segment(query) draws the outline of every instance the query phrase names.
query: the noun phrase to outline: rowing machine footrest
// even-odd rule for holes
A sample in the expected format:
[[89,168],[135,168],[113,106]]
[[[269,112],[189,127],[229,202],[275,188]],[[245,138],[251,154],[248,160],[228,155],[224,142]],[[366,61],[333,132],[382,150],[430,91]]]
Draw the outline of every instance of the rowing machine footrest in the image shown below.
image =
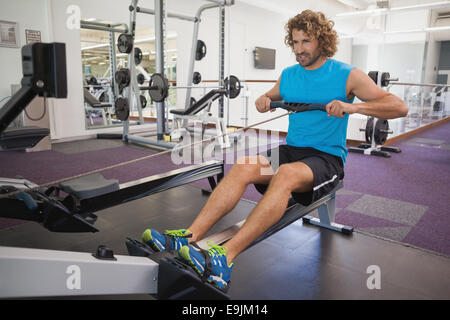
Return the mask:
[[129,238],[127,238],[126,243],[127,248],[130,256],[137,256],[146,257],[151,255],[155,253],[155,251],[149,246],[136,240]]
[[165,253],[168,254],[159,260],[158,295],[158,299],[192,299],[197,300],[201,299],[216,300],[229,300],[230,298],[226,293],[218,289],[209,283],[203,282],[196,272],[192,268],[169,253]]

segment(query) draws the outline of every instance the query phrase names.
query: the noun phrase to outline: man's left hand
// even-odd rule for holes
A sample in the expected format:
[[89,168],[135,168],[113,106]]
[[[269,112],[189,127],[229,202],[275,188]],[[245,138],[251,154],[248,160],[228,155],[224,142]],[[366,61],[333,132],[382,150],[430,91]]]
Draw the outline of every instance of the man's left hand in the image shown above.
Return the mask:
[[328,116],[343,117],[347,114],[351,114],[356,113],[356,107],[352,104],[346,103],[339,100],[334,100],[332,101],[326,105],[326,110],[328,114]]

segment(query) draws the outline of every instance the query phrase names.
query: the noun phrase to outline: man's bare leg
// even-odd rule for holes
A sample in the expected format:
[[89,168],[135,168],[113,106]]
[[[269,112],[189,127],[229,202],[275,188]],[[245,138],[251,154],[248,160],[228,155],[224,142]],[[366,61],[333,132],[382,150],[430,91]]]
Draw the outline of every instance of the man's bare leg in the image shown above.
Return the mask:
[[192,225],[188,228],[193,234],[189,241],[193,242],[201,240],[214,224],[235,207],[245,191],[247,186],[251,183],[255,183],[268,184],[273,175],[273,171],[268,160],[264,157],[260,156],[246,157],[241,158],[235,163],[230,171],[214,189],[207,202],[194,221]]
[[229,265],[238,254],[244,250],[255,240],[280,219],[285,212],[291,192],[307,192],[313,189],[313,172],[307,165],[301,162],[297,162],[282,165],[277,172],[272,178],[268,188],[263,197],[252,211],[244,224],[240,229],[235,236],[223,245],[228,249],[227,254],[227,261]]

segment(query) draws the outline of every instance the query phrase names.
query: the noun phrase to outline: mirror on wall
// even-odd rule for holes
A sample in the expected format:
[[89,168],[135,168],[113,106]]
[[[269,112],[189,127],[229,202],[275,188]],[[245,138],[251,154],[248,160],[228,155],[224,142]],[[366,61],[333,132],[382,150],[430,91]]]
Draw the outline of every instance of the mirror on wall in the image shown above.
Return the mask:
[[[83,109],[87,129],[95,129],[104,127],[121,126],[123,122],[117,118],[115,114],[114,102],[118,97],[118,89],[114,87],[114,69],[128,68],[128,54],[119,52],[116,47],[111,51],[112,44],[116,44],[120,33],[100,30],[85,29],[82,27],[80,31],[81,47],[81,55],[84,93],[85,97]],[[156,72],[155,53],[155,34],[154,29],[141,27],[136,28],[135,44],[142,52],[142,61],[136,67],[136,75],[147,80],[139,85],[146,86],[152,74]],[[130,107],[130,114],[129,121],[131,125],[156,122],[156,110],[155,105],[150,98],[147,91],[143,90],[140,94],[143,108],[139,109],[136,103]],[[166,46],[166,66],[165,73],[170,81],[176,81],[176,64],[177,60],[176,33],[168,31]],[[170,90],[167,102],[169,107],[176,105],[176,90]],[[112,23],[107,21],[101,21],[101,23]]]

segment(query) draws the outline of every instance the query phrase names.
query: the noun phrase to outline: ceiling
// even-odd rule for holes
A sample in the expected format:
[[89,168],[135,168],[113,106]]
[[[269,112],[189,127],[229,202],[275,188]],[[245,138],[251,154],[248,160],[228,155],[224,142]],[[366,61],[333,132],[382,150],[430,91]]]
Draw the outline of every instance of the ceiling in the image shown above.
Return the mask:
[[[389,8],[399,8],[396,10],[389,10],[383,14],[389,14],[387,15],[416,10],[429,10],[433,12],[433,16],[439,13],[449,12],[448,16],[437,22],[433,17],[428,27],[439,27],[444,26],[449,28],[446,30],[440,30],[432,32],[434,38],[439,41],[450,40],[450,0],[301,0],[277,0],[276,2],[269,0],[236,0],[236,4],[239,2],[273,11],[285,16],[291,17],[294,12],[299,12],[306,9],[324,11],[328,17],[332,18],[335,22],[335,29],[343,36],[347,36],[351,37],[356,36],[365,37],[366,31],[367,20],[372,17],[376,17],[376,13],[375,16],[372,10],[382,8],[384,4]],[[409,28],[405,27],[405,32],[414,31]],[[343,13],[351,15],[338,16]],[[427,6],[425,9],[417,6]]]
[[239,2],[273,11],[289,17],[292,16],[293,12],[299,12],[306,9],[317,10],[326,10],[327,15],[333,15],[337,13],[349,11],[356,9],[362,10],[366,9],[371,5],[375,5],[377,0],[301,0],[303,1],[295,0],[277,0],[276,2],[272,0],[236,0],[236,3],[240,3]]

